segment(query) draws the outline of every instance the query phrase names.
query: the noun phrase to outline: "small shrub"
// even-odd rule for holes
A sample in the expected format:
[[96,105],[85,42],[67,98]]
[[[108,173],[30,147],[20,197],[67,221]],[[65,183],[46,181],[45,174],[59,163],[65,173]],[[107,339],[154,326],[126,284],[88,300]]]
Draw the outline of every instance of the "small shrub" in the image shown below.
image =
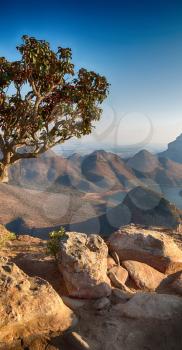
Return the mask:
[[65,233],[65,229],[62,227],[61,226],[60,230],[50,232],[49,235],[49,239],[47,243],[47,250],[48,254],[52,255],[55,259],[56,261],[59,249],[60,240],[64,237]]
[[12,232],[7,232],[9,233],[1,234],[0,237],[0,248],[3,248],[6,244],[7,242],[11,240],[15,240],[16,239],[16,235]]

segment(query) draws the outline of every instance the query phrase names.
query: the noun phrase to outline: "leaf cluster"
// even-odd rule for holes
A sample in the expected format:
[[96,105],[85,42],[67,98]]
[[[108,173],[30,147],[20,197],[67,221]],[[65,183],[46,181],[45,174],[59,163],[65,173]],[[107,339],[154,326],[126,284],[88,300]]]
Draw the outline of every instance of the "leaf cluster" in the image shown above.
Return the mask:
[[[11,62],[0,56],[0,148],[2,153],[9,152],[10,156],[10,164],[21,158],[34,157],[59,143],[62,143],[74,136],[79,138],[83,135],[91,133],[95,121],[99,120],[102,112],[101,105],[108,94],[109,85],[106,78],[94,72],[81,68],[77,73],[72,62],[72,52],[70,48],[59,47],[56,51],[52,50],[48,42],[24,35],[22,38],[23,42],[17,49],[20,55],[20,60]],[[10,87],[13,87],[13,94],[9,94]]]
[[48,254],[52,255],[55,259],[56,261],[57,259],[58,252],[59,250],[60,240],[64,238],[65,234],[65,230],[62,226],[59,231],[51,231],[53,232],[49,233],[49,239],[47,243],[47,250]]

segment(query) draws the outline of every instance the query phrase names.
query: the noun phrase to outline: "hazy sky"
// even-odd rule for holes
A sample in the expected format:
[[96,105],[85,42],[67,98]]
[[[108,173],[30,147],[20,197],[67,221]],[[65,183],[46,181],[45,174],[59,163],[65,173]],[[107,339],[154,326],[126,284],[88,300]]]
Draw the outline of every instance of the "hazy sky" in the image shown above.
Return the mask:
[[105,104],[103,118],[98,124],[92,137],[86,138],[87,142],[113,143],[118,145],[140,143],[166,143],[182,132],[182,0],[147,0],[139,1],[135,0],[89,1],[78,1],[74,0],[60,1],[53,0],[49,1],[10,1],[1,2],[0,11],[1,15],[0,28],[0,55],[13,59],[17,57],[15,46],[20,43],[20,37],[25,34],[50,41],[54,49],[59,45],[73,48],[73,60],[77,67],[85,67],[96,71],[106,76],[111,84],[110,96]]

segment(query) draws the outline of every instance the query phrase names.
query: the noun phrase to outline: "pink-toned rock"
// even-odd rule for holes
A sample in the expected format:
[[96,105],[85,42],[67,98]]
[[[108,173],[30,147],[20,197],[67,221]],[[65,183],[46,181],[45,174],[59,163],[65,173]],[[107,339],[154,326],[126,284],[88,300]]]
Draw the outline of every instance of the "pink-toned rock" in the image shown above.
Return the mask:
[[114,259],[110,256],[108,256],[107,259],[107,268],[109,271],[112,267],[116,266],[116,263]]
[[182,316],[182,298],[178,296],[172,295],[152,293],[137,292],[127,303],[123,304],[125,305],[119,304],[115,306],[116,310],[120,309],[122,315],[126,317],[135,319],[158,320],[170,320],[176,317],[180,318],[178,322],[181,322]]
[[177,294],[182,295],[182,270],[178,275],[173,282],[172,281],[170,288],[171,286],[172,290],[174,290]]
[[28,337],[48,334],[52,332],[63,331],[67,330],[73,324],[74,318],[73,312],[64,304],[59,296],[48,282],[40,278],[36,277],[33,278],[28,276],[14,264],[3,258],[0,258],[0,349],[7,349],[12,343],[12,345],[19,339],[27,339]]
[[146,290],[155,291],[166,277],[166,276],[150,266],[144,263],[139,262],[130,260],[126,261],[123,261],[122,264],[127,270],[130,276],[135,283],[138,288]]
[[182,252],[174,242],[172,238],[167,235],[154,230],[149,229],[145,229],[136,225],[127,225],[129,226],[122,227],[116,232],[112,234],[110,238],[108,243],[110,252],[116,252],[121,260],[119,261],[128,260],[132,260],[142,262],[147,264],[151,266],[161,272],[168,274],[174,273],[182,269]]
[[112,267],[109,271],[109,273],[113,273],[121,283],[125,284],[126,280],[127,282],[128,275],[128,271],[124,268],[121,266],[116,266]]
[[61,242],[58,257],[58,262],[59,268],[63,276],[69,295],[73,297],[90,299],[95,298],[99,298],[107,296],[111,294],[110,280],[107,276],[107,264],[108,248],[104,241],[100,236],[92,234],[87,236],[86,234],[75,232],[67,232]]

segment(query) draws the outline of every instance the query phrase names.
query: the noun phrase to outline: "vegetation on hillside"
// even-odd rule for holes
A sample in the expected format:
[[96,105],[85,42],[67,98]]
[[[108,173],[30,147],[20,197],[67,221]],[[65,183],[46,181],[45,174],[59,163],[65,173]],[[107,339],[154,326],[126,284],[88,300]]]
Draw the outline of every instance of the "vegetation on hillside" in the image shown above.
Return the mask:
[[7,230],[6,229],[4,226],[0,225],[0,249],[4,247],[10,240],[12,240],[16,239],[16,235],[14,233]]

